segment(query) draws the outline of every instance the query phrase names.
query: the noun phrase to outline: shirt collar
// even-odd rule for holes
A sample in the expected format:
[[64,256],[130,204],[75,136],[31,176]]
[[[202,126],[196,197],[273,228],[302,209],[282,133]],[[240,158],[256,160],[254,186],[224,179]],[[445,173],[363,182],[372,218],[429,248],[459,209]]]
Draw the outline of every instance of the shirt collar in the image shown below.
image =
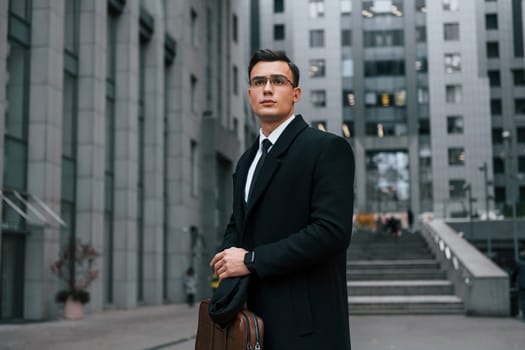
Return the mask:
[[292,122],[295,117],[294,113],[291,116],[282,123],[275,129],[267,137],[263,134],[262,129],[259,129],[259,148],[261,148],[262,141],[267,138],[268,139],[269,139],[272,144],[272,147],[276,143],[278,139],[288,125]]

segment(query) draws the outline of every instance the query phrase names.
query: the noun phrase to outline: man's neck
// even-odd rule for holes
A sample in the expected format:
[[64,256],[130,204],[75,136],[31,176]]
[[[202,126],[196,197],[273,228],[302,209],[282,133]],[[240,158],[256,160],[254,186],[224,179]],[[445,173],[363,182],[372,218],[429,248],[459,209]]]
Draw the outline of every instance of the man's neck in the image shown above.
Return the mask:
[[260,127],[262,131],[263,134],[267,137],[277,128],[283,123],[285,122],[294,115],[293,113],[291,114],[285,118],[274,121],[264,121],[260,118]]

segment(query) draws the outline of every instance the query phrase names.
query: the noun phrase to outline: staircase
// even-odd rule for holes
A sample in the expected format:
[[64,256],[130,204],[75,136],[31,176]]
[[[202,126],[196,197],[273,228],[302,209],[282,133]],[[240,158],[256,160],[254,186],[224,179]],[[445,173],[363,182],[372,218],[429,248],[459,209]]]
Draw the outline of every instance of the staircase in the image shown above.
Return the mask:
[[349,297],[349,308],[351,314],[464,314],[463,303],[454,293],[454,288],[427,245],[425,241],[419,234],[404,233],[399,237],[394,237],[386,233],[375,233],[368,231],[358,231],[353,235],[348,254],[347,281]]

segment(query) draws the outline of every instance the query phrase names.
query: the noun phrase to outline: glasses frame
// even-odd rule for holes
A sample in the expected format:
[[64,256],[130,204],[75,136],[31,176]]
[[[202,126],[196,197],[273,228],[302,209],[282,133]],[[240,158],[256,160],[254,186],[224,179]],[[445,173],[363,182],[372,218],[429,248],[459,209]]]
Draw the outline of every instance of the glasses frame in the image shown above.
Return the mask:
[[[272,79],[276,78],[283,79],[290,84],[293,88],[297,87],[291,80],[284,75],[282,74],[271,74],[273,75],[263,76],[257,76],[250,79],[249,83],[250,87],[255,89],[262,88],[264,88],[270,81],[270,85],[275,87],[279,87],[282,85],[275,85],[272,81]],[[254,79],[264,79],[264,84],[259,86],[255,85],[254,84]]]

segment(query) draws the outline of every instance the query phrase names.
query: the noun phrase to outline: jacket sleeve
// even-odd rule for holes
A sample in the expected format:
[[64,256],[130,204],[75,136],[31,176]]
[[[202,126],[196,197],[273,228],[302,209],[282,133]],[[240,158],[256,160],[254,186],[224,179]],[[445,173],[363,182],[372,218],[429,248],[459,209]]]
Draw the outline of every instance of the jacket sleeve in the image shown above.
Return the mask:
[[221,245],[217,248],[216,253],[217,253],[223,250],[234,246],[238,246],[239,239],[239,235],[235,222],[234,215],[232,214],[230,218],[230,220],[225,230],[225,231]]
[[344,138],[334,137],[329,140],[319,153],[313,171],[313,186],[311,200],[311,211],[309,215],[309,223],[302,229],[278,241],[256,247],[256,270],[258,275],[263,278],[290,273],[321,263],[335,256],[345,252],[350,243],[353,217],[354,185],[354,175],[355,171],[353,150]]

